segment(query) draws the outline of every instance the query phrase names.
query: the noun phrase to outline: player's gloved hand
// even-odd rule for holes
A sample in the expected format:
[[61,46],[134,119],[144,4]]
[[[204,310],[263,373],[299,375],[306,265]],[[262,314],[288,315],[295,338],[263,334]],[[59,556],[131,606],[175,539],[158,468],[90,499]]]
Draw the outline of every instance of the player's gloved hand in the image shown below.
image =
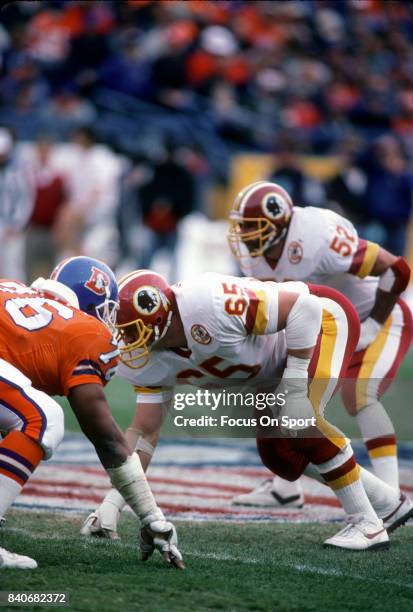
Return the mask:
[[142,561],[146,561],[153,553],[155,549],[159,551],[166,562],[174,566],[179,569],[184,569],[183,557],[177,547],[178,541],[176,530],[174,526],[171,522],[164,520],[160,520],[156,517],[150,515],[142,521],[142,528],[140,534],[140,548],[142,555]]
[[360,330],[360,338],[356,348],[356,352],[363,350],[369,346],[375,339],[381,329],[382,325],[372,318],[368,317],[365,321],[361,323]]

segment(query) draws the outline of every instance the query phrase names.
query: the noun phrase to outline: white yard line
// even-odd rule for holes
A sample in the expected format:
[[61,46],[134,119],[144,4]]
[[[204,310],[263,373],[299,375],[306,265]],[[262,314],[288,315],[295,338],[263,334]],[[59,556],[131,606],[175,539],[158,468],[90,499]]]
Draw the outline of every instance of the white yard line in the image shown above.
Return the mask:
[[[400,581],[377,578],[369,578],[343,572],[339,569],[325,568],[310,564],[286,563],[273,562],[267,558],[265,559],[259,559],[252,557],[243,557],[232,555],[225,553],[211,553],[195,550],[185,552],[185,557],[192,557],[224,562],[226,561],[249,565],[262,565],[264,566],[273,565],[277,567],[289,568],[301,573],[308,573],[343,578],[347,578],[364,582],[382,583],[409,589],[413,589],[413,583],[405,583]],[[33,532],[29,532],[21,528],[4,526],[1,531],[21,534],[26,538],[37,540],[58,540],[63,541],[73,539],[74,536],[61,536],[57,534],[44,534]],[[94,545],[97,544],[109,544],[107,540],[101,539],[93,539],[79,538],[80,542]],[[117,541],[110,544],[119,547],[138,549],[137,545]]]

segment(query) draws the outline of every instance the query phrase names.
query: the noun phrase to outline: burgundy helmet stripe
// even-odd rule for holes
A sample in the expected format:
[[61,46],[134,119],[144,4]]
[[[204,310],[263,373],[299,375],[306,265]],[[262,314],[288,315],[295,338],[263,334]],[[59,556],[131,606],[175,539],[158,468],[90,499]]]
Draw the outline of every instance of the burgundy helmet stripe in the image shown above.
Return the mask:
[[285,200],[288,206],[292,209],[293,205],[288,193],[281,187],[277,185],[269,183],[265,183],[256,187],[255,189],[248,193],[248,196],[242,199],[242,208],[240,211],[244,218],[253,217],[253,218],[262,217],[267,217],[263,207],[263,201],[265,197],[271,193],[275,193]]
[[246,188],[244,193],[241,192],[240,197],[238,208],[238,212],[242,215],[244,215],[246,205],[248,204],[250,197],[254,194],[260,189],[264,187],[268,187],[271,186],[271,183],[263,181],[260,181],[253,184]]
[[118,283],[119,290],[123,289],[127,283],[134,279],[138,278],[140,276],[148,274],[156,274],[152,272],[149,270],[143,269],[141,270],[133,271],[127,274],[120,279]]

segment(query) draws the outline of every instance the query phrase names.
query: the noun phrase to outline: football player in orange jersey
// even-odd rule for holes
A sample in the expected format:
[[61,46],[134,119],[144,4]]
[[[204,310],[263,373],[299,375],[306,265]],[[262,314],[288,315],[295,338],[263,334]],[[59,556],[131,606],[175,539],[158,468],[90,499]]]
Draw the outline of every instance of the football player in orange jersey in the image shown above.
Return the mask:
[[[74,257],[65,260],[55,268],[50,279],[37,279],[31,287],[9,280],[0,280],[0,429],[5,437],[0,443],[0,520],[14,501],[41,460],[50,458],[63,438],[64,422],[62,408],[49,396],[62,394],[67,397],[83,431],[92,443],[115,488],[121,492],[141,521],[141,547],[143,561],[157,548],[168,563],[183,568],[182,556],[177,548],[176,531],[157,506],[144,474],[138,455],[130,451],[127,441],[112,417],[103,390],[117,367],[119,352],[113,333],[118,294],[117,284],[112,272],[103,262],[85,257]],[[0,548],[0,567],[37,568],[36,560]]]

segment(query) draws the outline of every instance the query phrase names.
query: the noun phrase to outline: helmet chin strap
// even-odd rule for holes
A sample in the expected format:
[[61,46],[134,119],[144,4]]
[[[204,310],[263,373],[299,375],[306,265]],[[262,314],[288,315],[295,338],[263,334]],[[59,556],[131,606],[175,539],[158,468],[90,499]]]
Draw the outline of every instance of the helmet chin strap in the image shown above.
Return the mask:
[[270,248],[277,245],[278,244],[284,239],[287,233],[288,228],[284,227],[278,236],[277,234],[272,238],[269,239],[268,244],[264,249],[264,254]]
[[153,343],[152,344],[152,345],[164,338],[170,326],[172,319],[173,312],[171,309],[168,315],[167,320],[164,328],[161,334],[159,332],[159,326],[155,326],[154,329],[155,338]]

